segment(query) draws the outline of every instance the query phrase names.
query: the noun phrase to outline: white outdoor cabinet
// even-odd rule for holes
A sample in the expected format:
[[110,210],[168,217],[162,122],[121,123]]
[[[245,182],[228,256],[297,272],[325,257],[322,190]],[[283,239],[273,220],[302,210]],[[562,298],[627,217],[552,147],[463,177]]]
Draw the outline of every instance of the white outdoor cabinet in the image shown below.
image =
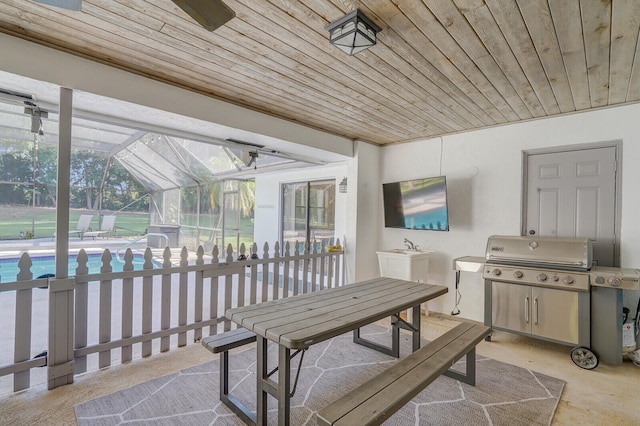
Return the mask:
[[377,252],[379,262],[380,274],[383,277],[402,279],[410,281],[418,281],[426,283],[428,278],[429,258],[433,252],[429,250],[417,250],[394,249],[390,250]]
[[[418,281],[424,283],[428,283],[429,258],[435,251],[426,250],[390,249],[392,250],[381,251],[377,252],[381,277],[386,277],[399,279],[403,279],[409,281]],[[423,312],[428,313],[428,309],[424,308]]]

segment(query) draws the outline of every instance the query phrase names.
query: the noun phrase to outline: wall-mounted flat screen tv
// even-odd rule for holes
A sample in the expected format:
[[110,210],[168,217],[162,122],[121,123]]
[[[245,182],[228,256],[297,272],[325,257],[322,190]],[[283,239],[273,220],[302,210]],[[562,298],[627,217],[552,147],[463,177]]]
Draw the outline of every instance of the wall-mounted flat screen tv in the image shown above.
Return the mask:
[[446,179],[444,176],[427,178],[388,183],[383,183],[383,195],[385,227],[422,230],[449,231]]

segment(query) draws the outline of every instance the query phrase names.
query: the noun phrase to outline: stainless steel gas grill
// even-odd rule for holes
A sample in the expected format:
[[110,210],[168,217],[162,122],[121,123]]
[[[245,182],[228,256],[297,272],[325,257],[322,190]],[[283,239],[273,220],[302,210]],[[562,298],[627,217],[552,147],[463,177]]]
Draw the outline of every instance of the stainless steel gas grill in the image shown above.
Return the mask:
[[575,364],[582,368],[591,369],[598,365],[598,358],[591,348],[591,312],[590,271],[592,264],[592,247],[589,239],[573,238],[555,238],[508,236],[492,236],[488,239],[483,276],[485,283],[485,324],[494,328],[573,346],[571,357]]

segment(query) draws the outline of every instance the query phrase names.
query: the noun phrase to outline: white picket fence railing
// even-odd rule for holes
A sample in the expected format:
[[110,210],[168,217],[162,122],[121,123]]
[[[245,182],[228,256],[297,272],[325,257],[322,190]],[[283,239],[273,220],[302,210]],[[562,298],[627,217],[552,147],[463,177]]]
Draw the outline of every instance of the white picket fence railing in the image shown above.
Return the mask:
[[[102,253],[100,273],[89,273],[86,252],[81,249],[76,260],[78,264],[75,276],[59,280],[48,278],[32,279],[30,256],[24,252],[19,263],[20,272],[15,283],[0,283],[0,316],[4,319],[14,318],[12,328],[3,325],[0,335],[4,347],[0,354],[0,379],[13,376],[13,392],[30,388],[33,368],[47,366],[47,379],[50,389],[73,381],[74,375],[166,351],[198,341],[203,337],[231,329],[233,324],[223,316],[227,309],[343,285],[343,250],[329,251],[314,244],[304,247],[302,243],[286,244],[282,253],[277,242],[271,254],[267,243],[259,256],[257,244],[253,245],[249,255],[244,245],[240,246],[238,259],[234,259],[232,246],[227,247],[226,255],[221,257],[217,245],[207,257],[202,247],[190,254],[184,247],[180,252],[179,261],[172,263],[171,249],[165,248],[161,255],[161,264],[148,247],[144,253],[142,265],[135,265],[133,252],[129,249],[125,252],[122,272],[112,272],[113,257],[108,249]],[[13,345],[13,359],[7,359],[10,350]]]

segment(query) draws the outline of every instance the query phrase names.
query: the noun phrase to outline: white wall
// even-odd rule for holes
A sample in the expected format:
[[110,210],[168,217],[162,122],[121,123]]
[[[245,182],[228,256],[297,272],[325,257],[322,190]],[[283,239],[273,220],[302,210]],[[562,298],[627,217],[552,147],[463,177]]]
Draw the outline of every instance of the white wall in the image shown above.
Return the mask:
[[[390,146],[381,149],[381,182],[441,175],[447,175],[451,232],[386,229],[379,220],[380,237],[379,245],[368,250],[367,256],[375,260],[375,250],[402,247],[402,241],[405,236],[424,249],[436,250],[437,254],[430,259],[430,282],[448,286],[450,291],[446,296],[430,303],[429,309],[444,313],[450,313],[454,305],[455,274],[452,268],[453,259],[466,255],[483,256],[487,239],[491,234],[520,235],[521,220],[522,151],[549,147],[617,140],[623,140],[622,161],[621,267],[640,268],[640,198],[637,187],[640,182],[640,104],[504,126],[434,139]],[[479,321],[483,321],[483,283],[480,274],[463,273],[460,288],[462,293],[461,316]],[[640,292],[625,292],[625,305],[635,311]],[[379,198],[368,208],[382,210],[381,189],[379,184]]]

